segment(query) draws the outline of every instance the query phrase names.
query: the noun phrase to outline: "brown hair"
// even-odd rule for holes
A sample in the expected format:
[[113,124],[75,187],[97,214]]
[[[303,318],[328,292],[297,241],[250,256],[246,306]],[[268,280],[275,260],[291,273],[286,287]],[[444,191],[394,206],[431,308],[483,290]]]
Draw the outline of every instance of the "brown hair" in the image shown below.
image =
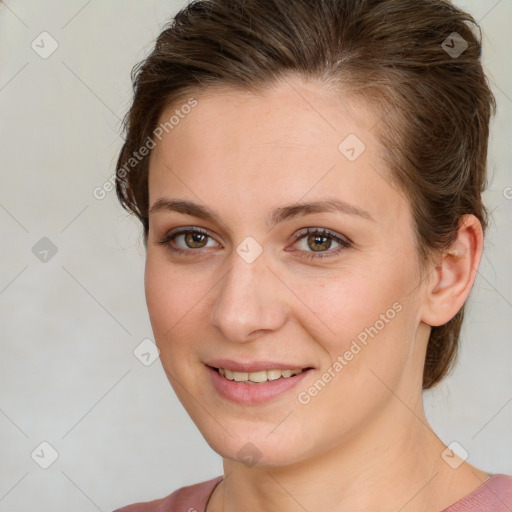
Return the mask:
[[[181,10],[159,36],[152,53],[132,70],[134,89],[133,103],[124,120],[125,140],[116,166],[116,193],[123,207],[137,216],[142,223],[146,248],[148,233],[148,155],[140,158],[139,150],[153,138],[162,110],[212,86],[233,87],[254,91],[270,86],[290,72],[361,97],[379,118],[377,129],[390,177],[409,200],[414,220],[420,266],[423,273],[435,255],[449,247],[456,237],[461,216],[469,212],[479,219],[485,232],[489,216],[480,196],[487,184],[486,165],[490,115],[496,111],[496,103],[481,65],[481,29],[472,16],[444,0],[197,0]],[[455,361],[464,312],[463,306],[448,323],[432,328],[427,350],[423,379],[423,389],[432,388],[449,372]],[[478,29],[478,34],[473,32],[469,23]]]

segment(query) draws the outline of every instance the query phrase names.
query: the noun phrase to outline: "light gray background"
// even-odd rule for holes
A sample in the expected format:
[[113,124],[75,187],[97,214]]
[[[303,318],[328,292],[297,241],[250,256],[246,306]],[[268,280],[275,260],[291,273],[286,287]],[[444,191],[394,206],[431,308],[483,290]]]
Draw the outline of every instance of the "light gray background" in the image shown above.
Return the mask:
[[[163,24],[186,3],[168,0],[54,0],[50,2],[9,0],[0,9],[0,222],[2,253],[0,276],[1,347],[0,368],[0,511],[107,511],[124,504],[161,497],[182,486],[206,480],[223,473],[221,459],[206,443],[176,398],[158,361],[146,368],[132,352],[144,338],[152,338],[143,289],[144,252],[138,223],[121,209],[112,190],[103,201],[93,198],[92,190],[110,179],[120,145],[120,121],[131,100],[130,68],[149,51]],[[444,442],[458,441],[469,453],[469,462],[487,471],[512,474],[512,241],[512,199],[505,198],[512,183],[510,144],[512,137],[511,0],[456,2],[476,17],[484,31],[484,62],[500,111],[493,122],[490,146],[490,185],[485,197],[494,217],[480,270],[469,303],[460,359],[452,376],[426,397],[428,418]],[[59,457],[46,471],[38,466],[30,455],[45,440],[57,450]],[[60,46],[48,59],[42,59],[30,46],[42,31],[48,31]],[[31,250],[42,237],[48,237],[57,247],[58,253],[43,264]]]

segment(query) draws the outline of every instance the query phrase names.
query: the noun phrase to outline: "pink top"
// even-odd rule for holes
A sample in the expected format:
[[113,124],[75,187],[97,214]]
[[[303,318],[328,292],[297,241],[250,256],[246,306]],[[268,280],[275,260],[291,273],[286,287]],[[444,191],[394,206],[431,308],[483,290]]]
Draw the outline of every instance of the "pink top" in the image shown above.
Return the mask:
[[[512,476],[504,474],[494,474],[484,483],[463,498],[440,512],[512,512]],[[204,482],[180,488],[167,497],[148,502],[132,504],[116,510],[113,512],[205,512],[206,505],[215,487],[222,481],[223,477],[221,476]]]

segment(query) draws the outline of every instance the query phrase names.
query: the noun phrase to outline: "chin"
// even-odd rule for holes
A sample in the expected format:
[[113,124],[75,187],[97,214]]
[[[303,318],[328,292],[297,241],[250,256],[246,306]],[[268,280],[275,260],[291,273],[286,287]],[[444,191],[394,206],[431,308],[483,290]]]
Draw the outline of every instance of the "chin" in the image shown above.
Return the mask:
[[213,432],[209,423],[206,431],[199,429],[210,447],[222,457],[252,467],[280,467],[299,462],[307,457],[305,441],[292,438],[284,428],[279,435],[276,431],[269,435],[273,430],[266,425],[264,429],[254,426],[251,434],[251,429],[242,427],[242,425],[224,424],[226,431],[220,427]]

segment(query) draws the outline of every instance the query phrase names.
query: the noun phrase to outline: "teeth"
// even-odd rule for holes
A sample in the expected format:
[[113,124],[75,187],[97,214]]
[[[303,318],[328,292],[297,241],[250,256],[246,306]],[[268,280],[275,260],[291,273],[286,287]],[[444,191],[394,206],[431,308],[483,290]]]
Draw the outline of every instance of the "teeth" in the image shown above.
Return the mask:
[[280,378],[287,378],[298,374],[302,372],[302,369],[288,370],[273,369],[265,371],[266,370],[255,372],[238,372],[227,369],[219,368],[219,373],[224,376],[229,380],[233,380],[237,382],[252,383],[259,383],[276,380]]
[[[282,371],[277,369],[272,369],[274,370],[270,370],[266,371],[267,377],[267,379],[271,381],[274,380],[280,379],[282,375]],[[303,370],[301,370],[297,372],[299,373]]]
[[248,373],[240,372],[232,372],[234,382],[235,381],[240,382],[247,381],[248,379]]

